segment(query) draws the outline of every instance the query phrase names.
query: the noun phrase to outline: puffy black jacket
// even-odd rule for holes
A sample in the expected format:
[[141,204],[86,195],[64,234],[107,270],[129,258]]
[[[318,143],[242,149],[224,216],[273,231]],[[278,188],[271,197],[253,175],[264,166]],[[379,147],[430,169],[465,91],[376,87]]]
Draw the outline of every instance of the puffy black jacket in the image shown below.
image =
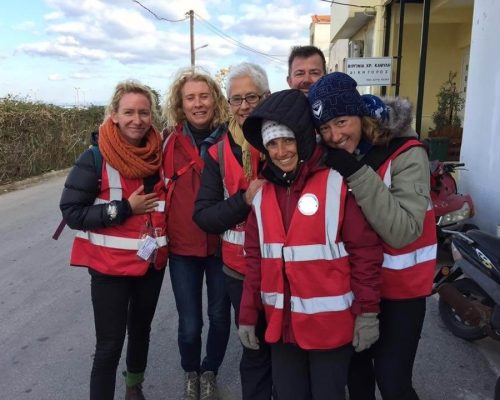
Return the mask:
[[59,205],[64,219],[69,227],[73,229],[84,230],[91,230],[97,228],[112,226],[121,224],[127,217],[131,215],[131,210],[127,200],[115,201],[117,207],[118,213],[116,218],[110,219],[107,210],[107,204],[94,205],[93,203],[100,192],[100,173],[97,172],[92,150],[89,148],[81,154],[70,171],[65,182]]
[[[229,229],[246,220],[251,207],[246,204],[243,196],[244,192],[242,189],[224,201],[224,196],[223,185],[219,163],[212,158],[208,151],[204,158],[205,163],[202,175],[200,188],[195,203],[193,215],[193,221],[203,230],[208,233],[220,234]],[[235,143],[231,135],[228,133],[232,151],[235,156],[241,165],[242,150],[240,146]]]

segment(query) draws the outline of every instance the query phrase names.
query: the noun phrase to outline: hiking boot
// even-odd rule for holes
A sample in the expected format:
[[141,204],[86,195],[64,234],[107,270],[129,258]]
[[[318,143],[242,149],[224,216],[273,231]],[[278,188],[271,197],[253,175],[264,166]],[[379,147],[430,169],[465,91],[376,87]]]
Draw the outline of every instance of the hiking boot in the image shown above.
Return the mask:
[[141,384],[137,384],[137,385],[129,387],[130,386],[126,386],[126,389],[125,400],[146,400],[143,394],[142,390],[142,386]]
[[216,378],[214,372],[210,371],[206,371],[201,374],[200,379],[200,400],[218,400],[218,397],[216,383]]
[[197,372],[192,371],[185,373],[184,386],[184,395],[183,400],[199,400],[200,388],[200,378]]

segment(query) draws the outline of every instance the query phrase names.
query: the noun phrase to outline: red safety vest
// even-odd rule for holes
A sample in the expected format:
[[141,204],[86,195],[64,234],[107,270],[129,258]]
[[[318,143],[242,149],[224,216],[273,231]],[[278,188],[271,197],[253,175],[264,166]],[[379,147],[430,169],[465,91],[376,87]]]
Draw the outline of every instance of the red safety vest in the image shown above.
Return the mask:
[[[222,141],[210,147],[209,152],[213,159],[219,163],[224,191],[224,198],[226,199],[241,190],[247,190],[249,183],[246,178],[242,167],[233,153],[231,149],[231,144],[227,132]],[[245,220],[238,225],[227,230],[222,235],[222,255],[224,264],[241,274],[245,275],[246,269],[246,264],[244,256],[244,238]],[[251,146],[251,156],[252,170],[256,176],[260,155],[260,153]]]
[[[347,189],[340,175],[334,170],[324,169],[311,176],[305,186],[291,220],[288,232],[285,231],[274,185],[267,182],[256,196],[253,203],[257,220],[261,253],[261,294],[267,321],[265,336],[266,342],[277,343],[282,335],[283,324],[285,275],[290,287],[290,310],[292,327],[297,344],[304,349],[330,349],[339,347],[351,342],[353,337],[354,319],[350,309],[353,299],[350,283],[351,271],[348,255],[341,240],[339,232],[342,225]],[[316,211],[303,205],[317,206]]]
[[[150,227],[155,228],[157,248],[154,264],[158,269],[166,266],[168,256],[165,217],[165,193],[163,189],[163,182],[161,178],[154,188],[160,200],[156,211],[148,214],[133,215],[126,219],[124,223],[113,227],[102,228],[86,231],[78,231],[74,240],[71,256],[70,264],[74,266],[84,266],[108,275],[125,276],[142,276],[147,272],[150,262],[137,257],[137,252],[142,243],[141,236]],[[117,170],[103,160],[102,171],[101,192],[93,204],[105,204],[111,201],[127,198],[143,183],[142,179],[131,179],[123,177]]]
[[[432,202],[430,201],[425,215],[422,234],[417,240],[402,248],[396,249],[384,243],[384,259],[382,271],[382,280],[381,297],[388,299],[408,299],[426,296],[431,293],[436,263],[437,242],[435,221],[435,217]],[[377,172],[387,186],[391,186],[391,162],[400,154],[409,148],[422,145],[418,140],[409,140],[394,152],[380,167]]]

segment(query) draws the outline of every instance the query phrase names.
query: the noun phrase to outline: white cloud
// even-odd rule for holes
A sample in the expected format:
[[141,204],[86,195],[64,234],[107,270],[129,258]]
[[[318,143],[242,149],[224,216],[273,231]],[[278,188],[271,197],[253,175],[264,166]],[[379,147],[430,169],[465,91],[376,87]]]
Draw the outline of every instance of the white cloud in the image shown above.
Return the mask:
[[48,76],[48,80],[51,81],[60,81],[65,80],[65,78],[59,74],[52,74]]
[[[24,36],[22,40],[13,42],[10,49],[1,49],[15,54],[7,60],[27,58],[32,60],[22,64],[36,63],[42,76],[50,76],[57,80],[65,79],[67,87],[79,86],[82,80],[89,82],[89,96],[107,98],[115,82],[132,76],[164,92],[177,69],[190,65],[190,48],[189,19],[177,23],[158,20],[149,12],[132,0],[45,0],[44,14],[30,24],[26,21],[18,26],[28,30],[36,28],[45,30],[43,39]],[[312,14],[328,13],[328,4],[317,0],[277,0],[273,1],[251,0],[244,2],[233,0],[178,0],[174,1],[140,0],[142,4],[160,17],[173,20],[185,18],[187,10],[194,9],[196,16],[194,23],[196,47],[208,44],[206,48],[196,50],[196,63],[215,73],[221,68],[244,61],[256,62],[263,66],[271,77],[278,77],[279,82],[275,87],[282,88],[286,71],[286,61],[291,46],[308,43],[308,30]],[[279,62],[273,61],[257,52],[273,56]],[[55,62],[59,73],[53,75]],[[244,50],[245,45],[256,52]]]
[[71,74],[70,77],[76,79],[83,80],[87,80],[92,78],[92,76],[90,74],[81,72],[78,72]]

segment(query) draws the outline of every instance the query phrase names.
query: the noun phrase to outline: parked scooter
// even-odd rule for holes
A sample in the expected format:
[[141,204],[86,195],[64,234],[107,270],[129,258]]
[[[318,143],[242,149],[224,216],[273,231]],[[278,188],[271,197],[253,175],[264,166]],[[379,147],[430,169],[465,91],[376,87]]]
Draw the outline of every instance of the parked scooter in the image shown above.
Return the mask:
[[445,266],[437,271],[434,282],[434,291],[439,294],[439,313],[445,325],[456,336],[466,340],[477,340],[489,336],[496,340],[500,340],[500,239],[479,230],[471,230],[464,232],[444,231],[452,236],[452,242],[451,247],[454,263],[452,267]]
[[474,216],[474,208],[472,199],[470,195],[458,193],[456,181],[452,174],[458,170],[464,170],[465,163],[445,162],[436,160],[430,162],[431,172],[431,198],[433,202],[434,210],[436,217],[436,224],[438,241],[439,247],[448,249],[450,244],[450,235],[444,231],[455,231],[464,232],[470,229],[479,229],[476,225],[468,223],[468,220]]

